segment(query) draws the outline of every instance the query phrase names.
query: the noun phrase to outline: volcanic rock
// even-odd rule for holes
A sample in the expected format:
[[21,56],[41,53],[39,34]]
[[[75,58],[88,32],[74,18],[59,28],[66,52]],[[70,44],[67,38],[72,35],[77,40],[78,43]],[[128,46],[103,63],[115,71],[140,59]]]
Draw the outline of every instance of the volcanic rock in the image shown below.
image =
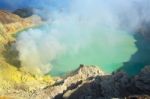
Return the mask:
[[133,84],[135,88],[134,88],[133,92],[136,94],[145,94],[150,95],[150,66],[146,66],[141,72],[139,75],[135,76],[133,83],[135,84]]
[[76,89],[84,83],[89,81],[97,76],[101,76],[104,75],[104,72],[99,69],[98,67],[94,66],[85,66],[81,65],[78,69],[70,73],[71,74],[63,78],[64,79],[60,81],[55,83],[53,86],[50,86],[42,90],[34,95],[33,96],[32,98],[35,99],[33,98],[38,99],[52,99],[56,98],[57,99],[61,99],[63,96],[63,94],[68,94],[65,92],[71,91]]
[[150,95],[150,78],[149,80],[150,74],[150,66],[145,67],[137,76],[133,77],[128,76],[126,73],[122,72],[118,72],[114,74],[110,75],[107,75],[102,72],[99,68],[92,66],[80,66],[77,70],[71,73],[66,77],[62,78],[62,81],[57,82],[52,86],[47,87],[42,90],[41,91],[34,94],[32,98],[33,99],[105,99],[118,98],[125,99],[125,97],[128,97],[128,99],[132,99],[131,97],[136,97],[134,96],[138,97],[133,99],[143,99],[145,99],[140,97],[145,97],[145,95]]

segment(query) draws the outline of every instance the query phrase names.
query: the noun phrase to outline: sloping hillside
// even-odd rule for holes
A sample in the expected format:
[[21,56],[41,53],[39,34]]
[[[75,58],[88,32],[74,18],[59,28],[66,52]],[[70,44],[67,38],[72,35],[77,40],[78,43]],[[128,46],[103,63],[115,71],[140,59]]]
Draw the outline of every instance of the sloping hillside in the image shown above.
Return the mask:
[[7,24],[17,22],[24,20],[23,19],[16,15],[6,11],[2,10],[0,10],[0,22],[3,24]]
[[[15,42],[15,36],[18,31],[21,31],[27,28],[29,28],[40,24],[41,22],[40,18],[37,16],[32,16],[28,18],[24,19],[16,15],[6,11],[0,10],[0,96],[1,96],[17,92],[17,90],[21,93],[25,93],[21,95],[30,95],[30,93],[36,90],[44,87],[53,83],[53,81],[51,77],[50,76],[46,76],[40,75],[39,74],[35,75],[31,74],[16,66],[17,62],[19,62],[18,57],[17,55],[20,54],[16,51],[18,50],[13,50],[12,46]],[[32,20],[33,19],[35,20]]]

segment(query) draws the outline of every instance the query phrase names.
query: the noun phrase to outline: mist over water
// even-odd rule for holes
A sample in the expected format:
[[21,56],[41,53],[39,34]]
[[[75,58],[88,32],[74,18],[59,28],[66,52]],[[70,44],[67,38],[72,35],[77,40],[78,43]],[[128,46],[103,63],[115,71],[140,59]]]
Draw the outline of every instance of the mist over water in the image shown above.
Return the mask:
[[129,60],[132,54],[136,53],[135,41],[132,35],[129,33],[125,31],[119,30],[115,30],[111,28],[107,27],[98,27],[90,28],[84,25],[80,24],[76,21],[72,23],[68,23],[67,24],[65,20],[65,25],[63,22],[59,23],[49,24],[36,29],[30,29],[26,31],[23,32],[18,36],[16,45],[21,54],[20,55],[20,59],[22,62],[22,66],[25,66],[30,69],[38,66],[43,72],[44,73],[48,73],[50,70],[50,74],[55,75],[61,75],[66,73],[75,69],[81,64],[92,65],[97,65],[103,70],[108,73],[110,73],[116,70],[120,67],[122,66],[123,62],[125,62]]
[[[133,36],[134,32],[133,31],[137,29],[143,21],[149,20],[148,15],[150,14],[144,10],[148,9],[149,3],[147,0],[144,0],[142,4],[140,0],[132,0],[128,1],[124,0],[118,0],[114,1],[110,0],[106,1],[102,0],[71,0],[65,8],[61,7],[60,9],[52,11],[47,10],[45,11],[49,13],[42,13],[43,10],[36,11],[44,16],[48,16],[47,23],[39,28],[30,29],[23,32],[17,37],[17,41],[16,46],[20,54],[19,57],[22,66],[29,68],[36,67],[40,68],[45,74],[49,72],[54,75],[60,75],[75,69],[80,65],[78,64],[97,65],[101,67],[103,71],[110,73],[115,70],[122,66],[125,61],[126,63],[137,50],[135,44],[135,40]],[[140,13],[139,9],[140,7]]]

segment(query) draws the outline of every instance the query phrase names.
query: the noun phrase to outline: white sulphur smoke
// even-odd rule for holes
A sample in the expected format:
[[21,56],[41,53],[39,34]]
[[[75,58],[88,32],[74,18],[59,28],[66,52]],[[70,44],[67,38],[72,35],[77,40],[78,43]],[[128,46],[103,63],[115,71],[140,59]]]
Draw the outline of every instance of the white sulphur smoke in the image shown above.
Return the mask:
[[29,29],[29,30],[22,32],[17,39],[17,43],[16,44],[17,50],[19,50],[20,55],[19,57],[21,62],[21,66],[25,66],[26,70],[28,70],[30,72],[34,72],[34,68],[35,70],[37,67],[43,72],[41,73],[46,73],[50,71],[51,67],[51,61],[52,61],[62,52],[64,48],[63,47],[53,36],[49,35],[50,34],[39,29]]
[[[86,0],[71,0],[68,6],[68,10],[63,12],[64,11],[59,11],[59,7],[57,11],[51,12],[51,15],[46,15],[47,16],[52,16],[50,17],[49,18],[48,27],[41,28],[37,29],[38,28],[28,30],[21,33],[17,39],[17,41],[16,45],[20,55],[19,57],[21,62],[21,65],[26,67],[28,68],[37,67],[39,68],[45,73],[49,72],[50,69],[53,61],[55,61],[61,54],[66,53],[74,53],[80,51],[81,48],[86,46],[92,41],[90,40],[95,40],[95,36],[98,40],[100,38],[96,37],[95,31],[100,29],[101,28],[107,28],[111,30],[111,29],[115,31],[121,30],[123,28],[127,28],[129,32],[131,30],[135,30],[143,20],[149,20],[149,15],[148,11],[146,14],[147,9],[150,4],[148,0],[139,1],[141,0]],[[104,39],[106,39],[105,44],[106,42],[107,46],[111,46],[115,47],[115,45],[120,43],[123,39],[116,35],[118,35],[113,32],[111,33],[107,33],[100,36],[104,36]],[[138,9],[139,7],[141,10],[140,12]],[[45,12],[43,14],[45,17]],[[124,34],[119,34],[119,35],[123,35]],[[49,5],[51,4],[46,4]]]

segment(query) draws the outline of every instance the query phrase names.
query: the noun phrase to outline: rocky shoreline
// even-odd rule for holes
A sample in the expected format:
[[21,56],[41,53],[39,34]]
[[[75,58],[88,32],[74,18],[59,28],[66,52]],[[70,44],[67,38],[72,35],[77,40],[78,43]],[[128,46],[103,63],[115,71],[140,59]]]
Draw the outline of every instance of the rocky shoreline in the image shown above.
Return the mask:
[[146,66],[139,74],[133,77],[128,76],[126,73],[122,72],[117,72],[113,74],[106,74],[97,67],[95,66],[90,66],[80,65],[80,67],[74,71],[70,72],[69,74],[64,77],[56,77],[54,78],[55,82],[53,85],[49,85],[40,89],[30,92],[27,91],[22,89],[18,89],[18,91],[11,92],[5,95],[12,98],[7,98],[10,99],[115,99],[149,99],[150,97],[150,66]]
[[[55,83],[54,85],[50,86],[47,87],[33,94],[31,99],[103,99],[120,98],[137,96],[139,97],[145,95],[150,95],[150,66],[146,66],[139,74],[134,77],[129,77],[126,73],[122,72],[118,72],[111,75],[107,75],[102,71],[98,68],[94,66],[85,66],[81,65],[79,68],[71,73],[66,77],[62,78]],[[149,98],[138,98],[141,99],[149,99],[150,97],[146,96]],[[132,98],[135,99],[139,99],[137,98]]]

